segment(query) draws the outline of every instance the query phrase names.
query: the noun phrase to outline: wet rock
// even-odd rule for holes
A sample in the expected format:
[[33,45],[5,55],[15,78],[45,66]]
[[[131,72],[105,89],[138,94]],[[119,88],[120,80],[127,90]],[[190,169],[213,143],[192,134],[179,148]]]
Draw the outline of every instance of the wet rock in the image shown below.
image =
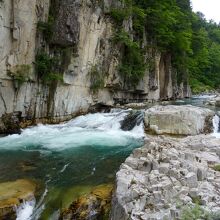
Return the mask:
[[74,219],[81,220],[93,220],[100,219],[104,220],[105,219],[109,219],[110,206],[111,202],[111,198],[113,187],[112,183],[107,185],[101,185],[94,188],[91,192],[91,193],[84,196],[82,196],[77,200],[72,203],[68,209],[64,210],[61,214],[60,219],[65,220],[70,220]]
[[121,129],[125,131],[129,131],[133,129],[136,125],[140,125],[143,120],[144,116],[144,113],[140,111],[131,111],[131,113],[129,113],[121,123]]
[[97,103],[97,104],[90,106],[90,108],[88,110],[89,112],[94,113],[100,112],[109,113],[111,109],[113,106],[111,105],[107,105],[103,103]]
[[21,205],[24,201],[28,201],[33,199],[36,188],[36,184],[32,181],[23,179],[22,179],[17,180],[12,182],[8,182],[0,183],[0,219],[11,220],[9,219],[14,219],[16,218],[16,214],[15,207]]
[[19,112],[14,112],[12,113],[7,113],[3,114],[1,119],[0,120],[0,133],[5,133],[10,134],[19,133],[20,131],[21,114],[23,113]]
[[215,101],[215,105],[216,107],[220,107],[220,97],[218,97]]
[[149,109],[145,112],[145,123],[147,131],[150,131],[157,134],[162,134],[185,135],[196,135],[202,133],[211,133],[213,130],[213,125],[212,120],[215,114],[214,112],[208,109],[193,106],[189,105],[185,106],[171,106],[156,106]]

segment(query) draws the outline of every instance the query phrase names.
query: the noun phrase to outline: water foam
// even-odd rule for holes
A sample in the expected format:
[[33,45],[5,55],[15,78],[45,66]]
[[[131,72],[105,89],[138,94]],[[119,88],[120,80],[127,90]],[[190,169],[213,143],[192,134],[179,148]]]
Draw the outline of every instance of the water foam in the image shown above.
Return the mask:
[[36,201],[37,200],[33,199],[29,201],[25,201],[17,208],[16,209],[16,213],[17,217],[16,220],[30,220],[36,203]]
[[0,139],[0,149],[15,150],[19,149],[26,150],[35,150],[40,151],[46,153],[49,151],[59,151],[64,150],[68,148],[90,145],[110,147],[115,146],[122,146],[129,145],[132,139],[144,138],[144,134],[143,123],[136,127],[130,131],[122,131],[120,128],[120,123],[125,117],[129,112],[129,110],[125,110],[121,111],[114,111],[110,113],[99,113],[83,115],[76,118],[66,123],[61,124],[57,125],[44,125],[40,124],[36,126],[30,128],[24,129],[20,135],[17,134],[8,136]]
[[219,127],[220,119],[218,115],[215,115],[213,118],[213,123],[214,131],[213,136],[214,136],[218,138],[220,138]]

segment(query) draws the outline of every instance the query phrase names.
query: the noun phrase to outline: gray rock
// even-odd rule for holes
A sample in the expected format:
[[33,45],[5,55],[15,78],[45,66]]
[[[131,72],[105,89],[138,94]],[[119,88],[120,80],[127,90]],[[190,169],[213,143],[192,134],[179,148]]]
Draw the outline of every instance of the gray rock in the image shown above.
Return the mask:
[[191,172],[189,173],[185,176],[185,178],[187,186],[191,187],[192,188],[197,187],[198,183],[197,182],[197,177],[195,173]]
[[[112,220],[125,219],[133,220],[146,219],[146,220],[153,219],[158,220],[167,218],[170,220],[178,219],[184,206],[191,204],[198,198],[206,210],[217,210],[220,205],[220,193],[219,188],[220,178],[220,174],[209,167],[209,163],[210,157],[207,158],[202,155],[214,154],[219,148],[220,144],[220,140],[208,135],[197,135],[199,136],[188,137],[179,139],[157,136],[152,136],[147,140],[145,146],[135,151],[126,161],[132,161],[136,168],[135,169],[128,166],[122,166],[117,175],[117,182],[115,196],[117,199],[112,205],[112,213],[119,213],[122,215],[112,215]],[[143,161],[154,161],[158,163],[158,166],[151,170],[143,169]],[[220,159],[215,158],[215,163],[220,163]],[[166,158],[166,162],[161,162],[161,158]],[[132,180],[136,184],[131,184]]]
[[151,131],[157,134],[164,134],[187,135],[196,135],[202,133],[209,133],[213,131],[212,120],[215,114],[214,112],[208,109],[188,105],[186,106],[171,106],[156,106],[149,109],[145,111],[145,123],[147,130]]

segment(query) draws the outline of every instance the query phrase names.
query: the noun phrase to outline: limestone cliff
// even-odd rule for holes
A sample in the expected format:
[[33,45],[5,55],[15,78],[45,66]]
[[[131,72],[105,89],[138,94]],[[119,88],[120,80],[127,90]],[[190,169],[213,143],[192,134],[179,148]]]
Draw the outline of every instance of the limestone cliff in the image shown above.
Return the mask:
[[[162,53],[154,49],[146,49],[146,63],[151,59],[151,68],[146,69],[145,75],[135,87],[128,86],[125,80],[118,70],[121,58],[121,50],[120,46],[113,44],[111,39],[115,31],[114,23],[109,14],[111,7],[121,7],[120,3],[115,0],[96,1],[92,0],[22,0],[0,0],[0,118],[0,132],[10,131],[15,124],[18,128],[22,119],[33,121],[48,119],[56,122],[68,119],[81,112],[86,112],[91,105],[98,103],[111,104],[119,102],[130,102],[165,99],[190,96],[190,90],[187,83],[187,79],[178,86],[175,71],[172,67],[170,53]],[[62,74],[63,81],[53,81],[48,84],[43,82],[36,70],[36,54],[42,50],[52,57],[58,57],[57,68]],[[47,23],[52,13],[53,18],[52,35],[49,41],[39,29],[39,23]],[[122,24],[128,33],[132,34],[132,18]],[[145,37],[143,42],[147,43]]]

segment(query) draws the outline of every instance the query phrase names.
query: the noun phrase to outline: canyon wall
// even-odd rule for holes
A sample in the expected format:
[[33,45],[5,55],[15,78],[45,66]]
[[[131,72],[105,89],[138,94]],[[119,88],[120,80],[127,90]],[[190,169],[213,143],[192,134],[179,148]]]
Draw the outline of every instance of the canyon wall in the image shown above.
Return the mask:
[[[117,69],[120,64],[121,50],[119,46],[112,43],[112,37],[115,31],[114,22],[109,15],[111,7],[121,7],[120,2],[113,0],[98,1],[88,0],[64,0],[60,1],[54,0],[0,0],[0,119],[0,132],[10,131],[14,125],[19,126],[25,126],[22,121],[38,122],[44,119],[48,122],[59,122],[70,118],[79,113],[87,111],[90,106],[99,103],[110,105],[117,103],[140,102],[151,100],[163,100],[186,97],[190,97],[190,89],[186,80],[177,84],[175,71],[171,64],[171,57],[169,53],[162,53],[154,49],[146,49],[146,60],[151,59],[153,68],[147,69],[145,75],[136,86],[130,87]],[[56,54],[63,59],[61,71],[63,80],[44,84],[36,72],[36,54],[43,49],[52,57]],[[54,16],[52,35],[49,44],[38,27],[39,22],[47,22],[51,12]],[[123,22],[124,28],[128,33],[132,34],[132,18]],[[25,77],[21,76],[25,71],[29,74]],[[102,86],[96,85],[101,80]],[[145,38],[143,42],[147,43]]]

